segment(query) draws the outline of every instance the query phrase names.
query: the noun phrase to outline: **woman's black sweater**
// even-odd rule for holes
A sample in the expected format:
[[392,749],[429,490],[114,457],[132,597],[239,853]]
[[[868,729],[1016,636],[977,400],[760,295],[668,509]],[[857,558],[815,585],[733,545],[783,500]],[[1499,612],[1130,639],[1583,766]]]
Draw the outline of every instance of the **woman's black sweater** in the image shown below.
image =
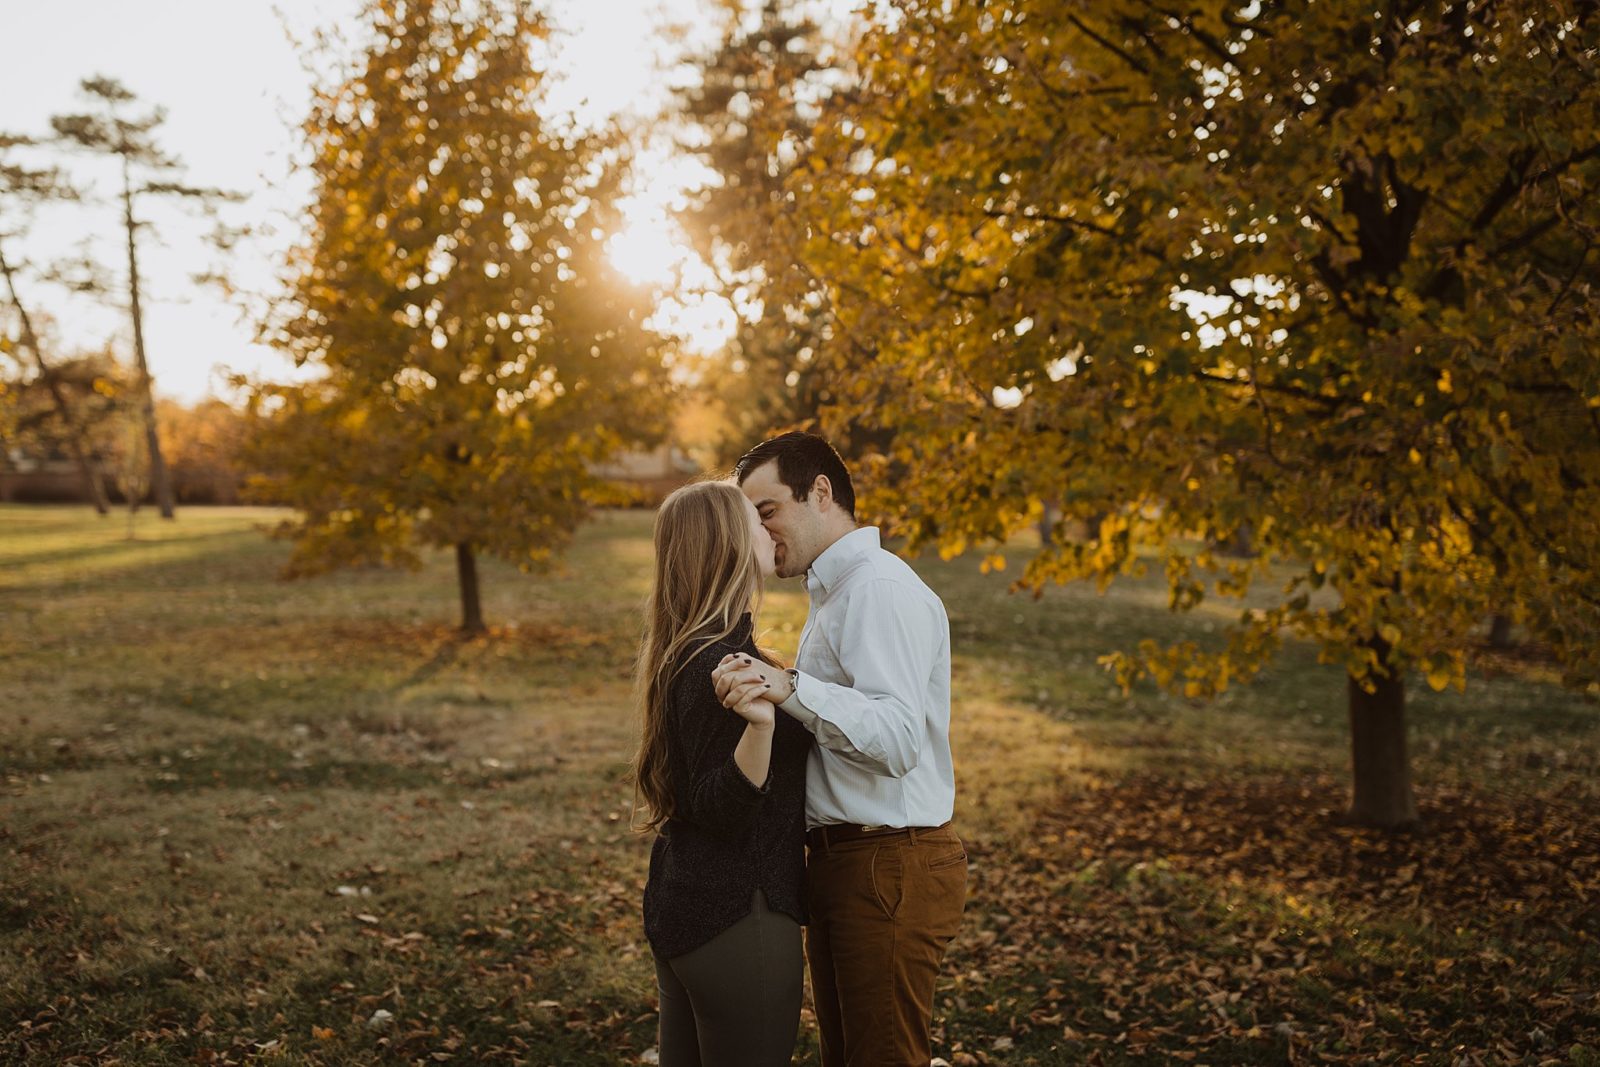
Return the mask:
[[668,960],[701,946],[748,914],[755,889],[763,889],[770,907],[805,923],[803,904],[805,773],[812,740],[805,728],[780,710],[776,714],[768,781],[759,786],[748,781],[733,759],[747,721],[719,703],[710,674],[727,654],[741,652],[759,659],[748,612],[727,638],[697,651],[672,681],[667,706],[667,752],[675,810],[653,844],[643,907],[646,936],[656,957]]

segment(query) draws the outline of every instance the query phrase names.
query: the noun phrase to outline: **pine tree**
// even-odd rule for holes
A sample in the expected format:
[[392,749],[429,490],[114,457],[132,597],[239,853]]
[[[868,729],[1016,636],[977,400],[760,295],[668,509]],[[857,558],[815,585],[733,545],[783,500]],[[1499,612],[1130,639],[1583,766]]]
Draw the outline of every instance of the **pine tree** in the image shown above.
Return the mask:
[[121,186],[118,194],[126,252],[126,284],[146,453],[150,464],[149,478],[161,516],[169,520],[175,516],[175,499],[171,479],[161,447],[154,402],[154,380],[150,370],[144,334],[143,292],[138,253],[139,234],[148,224],[139,218],[138,205],[148,197],[175,199],[209,210],[221,202],[239,198],[231,192],[188,185],[176,180],[182,164],[161,148],[155,134],[166,118],[159,107],[136,117],[125,112],[137,97],[117,80],[101,76],[83,80],[80,91],[93,103],[94,111],[52,117],[51,123],[61,140],[100,155],[117,159]]

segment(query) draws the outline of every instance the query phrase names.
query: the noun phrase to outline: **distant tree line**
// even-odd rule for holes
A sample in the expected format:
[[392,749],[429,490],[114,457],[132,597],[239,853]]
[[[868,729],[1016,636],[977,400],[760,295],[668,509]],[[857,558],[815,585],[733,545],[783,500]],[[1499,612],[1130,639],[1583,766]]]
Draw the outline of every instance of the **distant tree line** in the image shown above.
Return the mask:
[[[0,451],[0,502],[92,502],[76,454],[81,449],[99,484],[104,504],[152,504],[155,498],[149,482],[142,414],[131,385],[131,369],[106,352],[54,361],[46,374],[8,385],[5,394],[6,423]],[[238,504],[246,500],[249,475],[242,453],[250,428],[246,414],[219,399],[209,398],[190,404],[159,398],[155,406],[175,504]],[[143,468],[138,501],[128,499],[134,468]],[[54,395],[59,391],[75,418],[75,425],[66,425]]]

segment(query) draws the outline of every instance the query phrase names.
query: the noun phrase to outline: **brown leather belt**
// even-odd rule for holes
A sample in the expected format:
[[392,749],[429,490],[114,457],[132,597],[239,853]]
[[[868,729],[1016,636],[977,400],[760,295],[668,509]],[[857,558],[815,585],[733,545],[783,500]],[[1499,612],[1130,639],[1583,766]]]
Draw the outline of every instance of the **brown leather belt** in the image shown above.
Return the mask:
[[883,840],[901,839],[948,829],[951,824],[947,822],[937,827],[914,827],[866,826],[851,824],[831,824],[815,827],[807,832],[806,839],[809,847],[824,849],[849,842],[866,839]]

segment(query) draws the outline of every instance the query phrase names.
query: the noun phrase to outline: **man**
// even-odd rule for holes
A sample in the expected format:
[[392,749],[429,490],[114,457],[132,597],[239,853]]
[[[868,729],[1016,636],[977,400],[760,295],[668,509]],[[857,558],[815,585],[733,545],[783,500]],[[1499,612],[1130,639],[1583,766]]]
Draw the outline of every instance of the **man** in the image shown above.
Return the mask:
[[817,739],[806,770],[808,957],[824,1067],[926,1067],[931,1058],[931,1021],[935,980],[948,943],[957,932],[965,900],[966,854],[951,826],[955,781],[949,743],[951,658],[948,621],[942,603],[905,562],[881,548],[879,530],[856,524],[851,477],[836,452],[819,436],[793,432],[766,441],[741,458],[734,473],[774,540],[777,575],[806,578],[811,605],[794,669],[784,673],[744,656],[727,656],[714,672],[717,695],[729,706],[757,692],[803,724]]

